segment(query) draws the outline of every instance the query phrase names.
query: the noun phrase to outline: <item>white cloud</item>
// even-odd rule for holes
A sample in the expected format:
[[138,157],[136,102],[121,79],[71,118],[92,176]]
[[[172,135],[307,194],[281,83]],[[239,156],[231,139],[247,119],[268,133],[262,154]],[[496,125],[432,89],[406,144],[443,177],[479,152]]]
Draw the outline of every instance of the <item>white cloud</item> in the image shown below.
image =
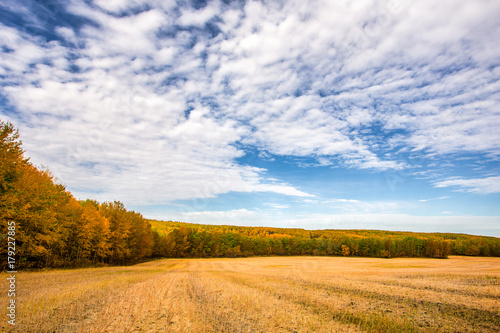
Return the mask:
[[[143,0],[95,0],[94,3],[101,8],[107,11],[117,14],[128,9],[146,4],[151,1]],[[164,1],[165,5],[166,4],[173,1]]]
[[[121,200],[131,204],[159,204],[178,199],[207,198],[231,191],[253,192],[257,191],[272,192],[295,196],[311,196],[288,184],[280,183],[267,183],[262,175],[266,170],[236,165],[233,160],[243,154],[233,145],[247,133],[247,128],[229,119],[216,119],[206,107],[195,105],[187,120],[184,113],[187,98],[182,90],[175,88],[159,94],[152,83],[161,81],[165,73],[140,74],[131,62],[128,48],[114,56],[121,49],[104,49],[96,53],[91,42],[89,48],[80,50],[83,56],[76,62],[83,70],[73,75],[54,66],[37,65],[24,76],[29,82],[3,88],[10,100],[22,113],[20,126],[25,147],[35,163],[47,165],[79,198],[91,197],[103,200]],[[11,33],[13,40],[10,45],[18,54],[27,42],[32,48],[41,49],[39,45]],[[54,62],[64,59],[67,54],[63,52],[49,52],[45,49],[37,52]],[[105,30],[100,38],[113,39],[116,30]],[[32,60],[19,57],[17,61],[26,69]],[[149,41],[142,53],[157,52]],[[144,22],[152,17],[139,17],[134,22]],[[143,70],[148,64],[142,61],[137,68]],[[88,39],[93,40],[95,31],[90,31]],[[139,33],[137,39],[151,38]],[[39,81],[38,85],[30,85],[29,80]],[[59,49],[56,44],[51,50]]]
[[13,51],[9,52],[2,52],[2,56],[0,59],[0,69],[4,75],[8,75],[8,79],[12,79],[24,72],[29,70],[29,66],[39,63],[44,58],[48,55],[54,54],[55,49],[54,44],[50,44],[45,47],[38,44],[37,38],[26,38],[14,28],[8,27],[0,24],[0,45],[5,48]]
[[[7,116],[20,126],[25,146],[35,162],[46,165],[79,195],[147,203],[164,203],[175,199],[208,198],[232,191],[249,192],[260,191],[307,198],[313,196],[287,183],[268,180],[264,169],[238,165],[236,159],[245,154],[238,144],[243,143],[261,151],[261,156],[272,154],[308,158],[311,165],[331,165],[362,169],[400,170],[410,165],[385,152],[398,148],[413,153],[443,154],[469,152],[494,156],[500,155],[500,115],[497,109],[500,70],[494,66],[499,53],[497,14],[500,5],[494,2],[436,1],[401,2],[402,8],[380,2],[320,1],[288,1],[282,4],[250,1],[241,8],[215,1],[201,9],[173,8],[175,2],[136,0],[95,1],[104,11],[81,2],[71,2],[66,9],[73,14],[85,17],[96,23],[76,29],[58,27],[54,33],[79,47],[70,47],[59,41],[48,42],[4,25],[0,30],[0,44],[11,52],[1,53],[0,73],[9,84],[1,91],[20,114]],[[460,186],[471,192],[497,193],[497,187],[469,178],[442,181],[435,186]],[[373,211],[373,207],[354,202],[336,202],[361,211]],[[149,4],[149,10],[137,14],[113,15],[144,5]],[[220,33],[203,30],[208,21],[222,29]],[[70,65],[78,66],[78,71],[70,71]],[[398,207],[388,205],[383,209],[393,210]]]
[[96,0],[94,3],[98,6],[106,10],[115,12],[123,10],[127,8],[135,2],[136,1],[124,0]]
[[[338,154],[347,159],[347,166],[381,169],[400,169],[405,165],[396,161],[383,161],[374,152],[373,142],[364,142],[362,134],[355,140],[350,136],[352,130],[382,120],[386,129],[407,127],[411,132],[402,142],[418,150],[428,149],[441,154],[465,151],[499,153],[498,140],[488,140],[498,125],[498,113],[487,100],[480,106],[469,92],[478,90],[478,82],[488,88],[482,91],[495,91],[495,82],[484,77],[493,77],[488,66],[479,68],[467,63],[476,48],[457,49],[462,38],[475,43],[492,40],[494,33],[483,34],[477,23],[485,19],[484,25],[490,25],[494,17],[484,11],[486,6],[474,5],[467,9],[449,2],[436,7],[432,2],[411,3],[403,13],[390,8],[378,7],[368,2],[356,10],[339,1],[328,10],[325,3],[307,8],[308,16],[316,18],[305,23],[289,9],[297,4],[289,2],[280,11],[280,15],[255,3],[248,7],[246,21],[232,32],[232,38],[221,43],[221,49],[211,48],[229,55],[214,75],[221,79],[231,77],[231,88],[238,92],[236,98],[244,98],[244,105],[234,105],[242,119],[251,118],[256,129],[255,143],[275,154],[305,156],[334,155]],[[354,40],[345,40],[346,32],[374,20],[380,25],[379,33],[362,31],[369,44],[358,48],[353,45]],[[340,109],[335,111],[334,116],[325,106],[325,99],[316,100],[312,98],[318,90],[333,87],[340,92],[335,100]],[[309,101],[295,121],[289,117],[295,113],[285,104],[275,106],[265,101],[282,101],[284,94],[292,105],[302,105],[304,98]],[[414,102],[420,99],[427,101],[427,107],[439,113],[422,114],[414,113]],[[310,81],[312,94],[295,98],[290,96]],[[472,115],[461,106],[449,107],[457,99],[477,109]],[[313,110],[328,111],[324,115],[318,114],[318,123],[308,121],[308,113]],[[435,35],[436,27],[442,27],[442,13],[450,16],[450,23]],[[447,67],[456,65],[457,61],[466,68],[457,72],[446,74]],[[379,100],[382,105],[378,110],[372,109],[373,99]],[[390,112],[394,105],[402,105],[402,112]],[[345,71],[338,66],[347,60],[349,65]],[[473,17],[463,18],[468,9],[474,13]],[[455,124],[443,123],[445,119],[456,119]],[[450,56],[438,58],[439,54],[446,51]],[[444,107],[450,110],[447,115],[440,112]],[[422,33],[413,34],[416,25]],[[453,48],[442,48],[448,42]],[[337,29],[329,29],[334,21]],[[428,17],[428,11],[435,13]],[[445,44],[443,37],[448,36]],[[250,29],[257,26],[261,29]]]
[[362,201],[351,199],[335,199],[326,201],[324,202],[334,204],[331,206],[338,209],[342,212],[345,212],[361,214],[381,214],[396,213],[400,211],[400,206],[397,202],[389,201],[383,201],[379,200],[375,201]]
[[338,202],[343,203],[359,203],[359,200],[351,199],[333,199],[329,200],[326,200],[321,203],[336,203]]
[[253,192],[253,191],[260,192],[272,192],[291,196],[308,197],[314,197],[314,195],[301,191],[297,189],[292,186],[286,185],[264,184],[256,184],[254,185],[249,187],[250,191]]
[[496,176],[491,177],[470,179],[458,178],[452,178],[447,180],[441,181],[434,183],[434,187],[452,187],[454,186],[461,187],[463,191],[480,194],[485,194],[500,193],[500,177]]
[[186,9],[182,10],[181,15],[177,21],[180,25],[187,26],[192,25],[197,26],[201,26],[203,25],[219,13],[218,5],[216,1],[211,3],[202,9],[197,10],[195,9]]
[[84,30],[87,37],[85,41],[87,45],[86,53],[92,57],[101,57],[121,55],[125,55],[131,58],[138,56],[145,57],[156,51],[154,36],[156,31],[164,24],[168,21],[168,17],[161,10],[153,9],[136,15],[124,17],[111,17],[98,12],[84,8],[82,11],[99,22],[100,27],[86,27]]
[[291,207],[290,206],[289,204],[268,203],[265,203],[262,205],[270,207],[273,209],[277,209],[279,210],[283,209],[287,209]]
[[441,196],[443,197],[433,198],[427,199],[423,199],[417,200],[420,202],[425,202],[437,200],[442,200],[450,198],[449,196]]

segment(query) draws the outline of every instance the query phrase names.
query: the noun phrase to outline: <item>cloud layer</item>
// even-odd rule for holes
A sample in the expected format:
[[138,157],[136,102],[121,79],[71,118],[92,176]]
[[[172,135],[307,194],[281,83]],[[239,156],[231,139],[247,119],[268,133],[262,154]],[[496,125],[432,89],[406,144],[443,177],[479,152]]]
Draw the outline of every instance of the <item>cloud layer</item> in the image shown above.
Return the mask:
[[[0,33],[2,56],[0,60],[2,118],[20,125],[25,148],[35,163],[47,165],[78,196],[109,200],[117,199],[136,205],[169,203],[184,199],[212,198],[225,193],[263,193],[312,198],[318,194],[270,176],[267,169],[240,162],[250,150],[258,150],[262,156],[289,157],[305,168],[328,167],[397,174],[404,171],[430,174],[433,166],[465,154],[497,164],[500,153],[500,85],[499,2],[489,1],[320,1],[246,1],[229,3],[219,1],[191,4],[157,0],[69,1],[62,4],[54,0],[47,3],[4,1]],[[459,187],[471,193],[499,193],[497,168],[476,175],[438,174],[428,182],[438,188]],[[364,205],[353,198],[344,203],[356,209]],[[230,210],[237,215],[248,211]]]
[[469,179],[455,178],[442,181],[435,183],[435,187],[458,187],[462,190],[468,192],[481,194],[485,194],[500,193],[500,177],[486,177],[488,178],[473,179]]

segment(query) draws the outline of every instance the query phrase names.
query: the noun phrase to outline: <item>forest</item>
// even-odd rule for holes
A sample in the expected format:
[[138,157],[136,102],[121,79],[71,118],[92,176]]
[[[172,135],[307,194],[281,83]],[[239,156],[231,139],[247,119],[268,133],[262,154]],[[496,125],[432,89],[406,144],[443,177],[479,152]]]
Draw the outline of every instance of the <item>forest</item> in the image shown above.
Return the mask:
[[[32,269],[50,267],[76,267],[130,264],[158,257],[184,258],[199,257],[228,257],[309,255],[328,256],[358,256],[392,258],[397,257],[418,257],[445,258],[449,255],[500,256],[500,238],[457,234],[397,232],[369,230],[312,230],[256,227],[217,226],[145,219],[140,213],[127,210],[120,201],[100,203],[94,200],[78,200],[47,170],[34,166],[24,154],[18,130],[11,123],[0,121],[0,255],[5,259],[9,252],[7,236],[15,237],[15,257],[17,269]],[[2,259],[0,269],[5,271],[8,262]]]
[[387,258],[402,257],[415,257],[446,258],[450,255],[487,256],[500,256],[500,239],[494,237],[476,236],[463,234],[398,232],[371,230],[313,230],[282,228],[225,226],[204,225],[176,222],[170,222],[150,220],[152,227],[157,233],[155,253],[160,256],[171,257],[240,257],[277,255],[281,256],[300,255],[331,256],[354,256]]

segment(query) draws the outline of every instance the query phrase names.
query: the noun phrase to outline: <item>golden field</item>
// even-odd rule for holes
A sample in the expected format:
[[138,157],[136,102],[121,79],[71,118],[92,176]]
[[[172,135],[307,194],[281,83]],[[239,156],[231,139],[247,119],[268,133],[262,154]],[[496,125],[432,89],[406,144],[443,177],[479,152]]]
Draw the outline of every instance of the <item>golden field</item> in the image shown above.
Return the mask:
[[[447,260],[431,259],[387,259],[340,257],[256,257],[231,259],[165,259],[130,266],[17,273],[17,323],[14,330],[7,324],[6,315],[7,297],[1,297],[2,319],[1,330],[16,332],[500,332],[500,258],[468,257],[451,257]],[[3,295],[7,295],[6,273],[1,273]]]

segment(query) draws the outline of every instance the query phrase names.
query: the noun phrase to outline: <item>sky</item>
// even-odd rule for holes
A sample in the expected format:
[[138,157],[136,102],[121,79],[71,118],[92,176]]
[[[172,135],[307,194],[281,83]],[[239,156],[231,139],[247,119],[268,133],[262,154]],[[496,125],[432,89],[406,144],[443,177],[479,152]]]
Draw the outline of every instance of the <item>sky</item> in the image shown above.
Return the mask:
[[12,122],[20,131],[24,149],[35,165],[49,169],[78,199],[118,200],[148,218],[210,224],[287,227],[314,229],[374,229],[429,232],[456,232],[500,237],[500,0],[431,0],[287,1],[55,0],[2,0],[0,7],[0,119]]

